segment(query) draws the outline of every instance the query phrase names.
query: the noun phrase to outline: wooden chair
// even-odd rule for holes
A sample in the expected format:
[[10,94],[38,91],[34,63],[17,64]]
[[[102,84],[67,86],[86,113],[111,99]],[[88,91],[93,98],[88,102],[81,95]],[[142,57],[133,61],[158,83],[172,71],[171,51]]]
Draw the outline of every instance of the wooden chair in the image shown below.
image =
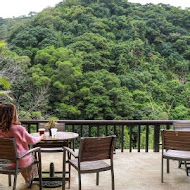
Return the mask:
[[[66,161],[78,171],[79,185],[79,190],[81,190],[81,174],[86,173],[96,173],[96,185],[99,185],[99,172],[110,170],[111,170],[112,186],[112,190],[114,190],[115,186],[114,185],[114,179],[113,158],[113,153],[115,144],[115,140],[116,136],[114,135],[115,136],[103,137],[91,137],[81,138],[79,150],[79,154],[78,155],[69,148],[68,147],[64,147],[63,166],[63,174],[62,189],[65,190],[65,174],[66,152],[68,152],[78,159],[71,160],[73,159],[69,159]],[[102,160],[106,160],[106,159],[110,160],[110,164],[107,163]],[[70,188],[70,183],[69,186]]]
[[[36,164],[38,165],[39,179],[39,188],[40,190],[42,189],[42,185],[41,166],[41,152],[40,147],[37,147],[28,151],[22,155],[20,156],[19,157],[17,153],[16,144],[14,138],[0,138],[0,159],[2,162],[2,166],[7,166],[3,164],[3,162],[6,164],[10,162],[15,163],[16,166],[15,169],[5,169],[5,167],[1,167],[0,170],[0,174],[7,174],[9,177],[9,186],[11,186],[11,175],[14,175],[14,181],[13,190],[16,190],[17,176],[20,172],[24,170],[30,166]],[[20,159],[31,153],[34,153],[35,155],[35,159],[31,164],[26,167],[22,168],[18,168],[18,163]]]
[[[186,165],[186,161],[190,161],[190,131],[177,131],[163,130],[162,133],[162,147],[161,172],[161,181],[163,184],[163,160],[166,159],[168,160],[173,159],[171,160],[185,161],[185,165]],[[167,164],[167,170],[169,174],[169,164]]]
[[[174,130],[177,131],[190,131],[190,120],[177,120],[173,121]],[[190,163],[184,163],[183,161],[179,161],[179,163],[178,167],[181,168],[181,165],[184,164],[185,164],[186,168],[186,173],[188,177],[188,169],[187,165],[190,164]]]

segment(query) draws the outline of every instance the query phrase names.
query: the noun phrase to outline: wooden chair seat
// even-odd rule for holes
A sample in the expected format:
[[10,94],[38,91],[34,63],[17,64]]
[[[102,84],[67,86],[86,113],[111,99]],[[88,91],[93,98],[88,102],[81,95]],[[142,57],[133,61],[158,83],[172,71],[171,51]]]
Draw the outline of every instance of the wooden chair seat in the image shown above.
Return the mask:
[[[84,173],[96,172],[96,170],[99,171],[104,171],[109,170],[111,169],[111,165],[101,160],[99,161],[95,161],[85,162],[81,162],[80,167],[80,169],[81,173],[86,172]],[[78,170],[78,161],[76,160],[69,160],[69,162],[74,168]]]
[[10,166],[11,163],[10,160],[6,159],[0,159],[0,171],[3,170],[5,169],[3,168]]
[[[3,167],[0,167],[0,173],[3,174],[9,174],[14,175],[15,173],[15,169],[7,169],[8,165],[9,164],[4,164],[6,165],[0,165]],[[39,163],[35,161],[34,160],[31,164],[23,168],[18,168],[17,172],[18,170],[18,174],[19,173],[32,165]]]
[[167,159],[168,158],[170,158],[174,160],[179,160],[186,161],[190,160],[190,151],[184,151],[172,150],[168,150],[168,151],[163,153],[163,157]]

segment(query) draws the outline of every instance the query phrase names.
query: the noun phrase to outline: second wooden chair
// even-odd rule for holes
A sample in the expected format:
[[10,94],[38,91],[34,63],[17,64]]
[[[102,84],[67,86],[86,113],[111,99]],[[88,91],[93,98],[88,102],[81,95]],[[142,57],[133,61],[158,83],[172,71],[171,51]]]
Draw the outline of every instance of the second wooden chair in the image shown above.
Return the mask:
[[[65,190],[65,170],[66,164],[65,166],[66,160],[66,153],[68,152],[78,159],[69,159],[66,161],[78,171],[79,185],[79,190],[81,190],[81,174],[86,173],[96,173],[96,185],[99,185],[99,172],[110,170],[111,170],[111,172],[112,190],[116,189],[115,188],[114,181],[113,156],[113,153],[115,144],[115,140],[116,136],[114,135],[115,136],[103,137],[91,137],[81,138],[79,150],[79,154],[78,155],[69,148],[68,147],[64,147],[64,154],[63,159],[64,157],[63,164],[63,176],[62,189]],[[110,160],[110,164],[107,163],[102,160],[107,160],[105,159]]]

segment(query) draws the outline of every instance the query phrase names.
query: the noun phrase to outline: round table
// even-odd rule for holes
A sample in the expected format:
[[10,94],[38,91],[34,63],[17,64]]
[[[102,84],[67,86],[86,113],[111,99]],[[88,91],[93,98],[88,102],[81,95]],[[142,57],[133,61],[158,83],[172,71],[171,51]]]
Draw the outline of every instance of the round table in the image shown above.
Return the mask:
[[[49,137],[49,132],[45,132],[45,139],[41,140],[44,141],[56,141],[54,142],[59,141],[64,141],[73,140],[77,138],[78,138],[79,134],[71,132],[62,132],[58,131],[55,139],[53,139],[50,135]],[[30,135],[37,137],[39,137],[39,133],[33,133]]]
[[[79,137],[79,134],[72,132],[66,132],[58,131],[56,135],[56,138],[52,138],[49,134],[49,132],[45,132],[45,138],[35,145],[35,147],[40,147],[42,148],[42,152],[61,152],[63,146],[68,146],[68,141],[71,141]],[[62,173],[60,172],[54,172],[54,165],[52,161],[50,164],[50,172],[49,170],[50,177],[42,178],[42,183],[43,187],[47,187],[52,188],[58,187],[62,185],[62,178],[58,177],[54,177],[54,173]],[[35,137],[39,137],[39,133],[32,133],[31,135]],[[37,177],[36,179],[35,177],[34,181],[38,181]],[[41,172],[44,173],[48,173],[46,172]]]

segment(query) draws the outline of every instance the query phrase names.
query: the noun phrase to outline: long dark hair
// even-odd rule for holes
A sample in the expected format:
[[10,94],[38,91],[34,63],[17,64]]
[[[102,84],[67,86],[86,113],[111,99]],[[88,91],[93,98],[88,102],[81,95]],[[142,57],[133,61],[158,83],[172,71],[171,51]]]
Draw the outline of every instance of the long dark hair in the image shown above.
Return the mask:
[[[1,103],[0,106],[0,127],[2,130],[3,131],[9,131],[11,126],[14,123],[18,121],[14,121],[15,119],[16,116],[17,118],[16,108],[14,104],[10,103]],[[18,124],[20,124],[19,121]]]

